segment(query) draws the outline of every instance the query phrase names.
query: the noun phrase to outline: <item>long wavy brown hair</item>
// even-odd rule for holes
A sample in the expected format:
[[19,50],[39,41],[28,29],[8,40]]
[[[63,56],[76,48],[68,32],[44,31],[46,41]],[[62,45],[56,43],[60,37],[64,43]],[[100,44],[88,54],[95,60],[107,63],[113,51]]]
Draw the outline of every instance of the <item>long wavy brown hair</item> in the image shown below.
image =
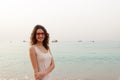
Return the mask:
[[38,29],[42,29],[44,31],[45,35],[45,39],[43,41],[43,45],[48,51],[49,47],[49,33],[48,35],[47,31],[44,26],[40,25],[36,25],[33,30],[31,34],[30,40],[30,44],[33,45],[35,45],[37,42],[36,36],[36,32]]

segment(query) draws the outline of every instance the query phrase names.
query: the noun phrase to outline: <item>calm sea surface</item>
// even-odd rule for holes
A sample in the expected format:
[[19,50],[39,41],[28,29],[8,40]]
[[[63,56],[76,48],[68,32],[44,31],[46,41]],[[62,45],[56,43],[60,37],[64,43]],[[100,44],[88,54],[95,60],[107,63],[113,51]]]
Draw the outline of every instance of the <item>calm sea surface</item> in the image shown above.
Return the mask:
[[[51,50],[54,57],[55,62],[55,66],[56,65],[54,70],[52,73],[53,80],[120,80],[120,41],[97,41],[93,42],[87,41],[80,42],[68,41],[70,42],[65,41],[67,42],[50,43]],[[27,42],[23,42],[17,41],[15,42],[0,42],[0,80],[33,80],[33,71],[32,66],[30,62],[29,55],[29,43]]]

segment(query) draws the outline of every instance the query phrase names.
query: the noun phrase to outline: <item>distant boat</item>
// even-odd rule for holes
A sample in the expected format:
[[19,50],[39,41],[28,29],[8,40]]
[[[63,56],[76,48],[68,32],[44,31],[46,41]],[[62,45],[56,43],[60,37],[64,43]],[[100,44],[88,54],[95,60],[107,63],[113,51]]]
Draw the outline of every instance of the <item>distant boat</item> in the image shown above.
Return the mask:
[[58,40],[53,40],[50,42],[54,43],[58,42]]
[[77,41],[80,42],[82,42],[82,40]]
[[89,42],[96,42],[93,40],[91,41]]
[[24,40],[23,40],[22,42],[28,42]]
[[11,43],[12,43],[12,41],[8,41]]

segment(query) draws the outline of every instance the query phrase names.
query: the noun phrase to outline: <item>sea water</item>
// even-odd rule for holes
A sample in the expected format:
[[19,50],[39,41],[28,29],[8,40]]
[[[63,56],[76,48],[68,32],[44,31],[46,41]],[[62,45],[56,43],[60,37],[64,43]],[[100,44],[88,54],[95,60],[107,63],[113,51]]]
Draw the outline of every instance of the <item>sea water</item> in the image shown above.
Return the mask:
[[[52,74],[53,80],[120,80],[120,41],[94,41],[96,42],[86,41],[79,42],[73,41],[60,41],[62,42],[52,43],[50,41],[50,47],[54,58],[55,64],[55,68],[52,72]],[[29,42],[15,41],[3,41],[5,42],[0,42],[0,80],[33,80],[34,75],[32,66],[30,62],[29,51],[29,46],[30,48]]]

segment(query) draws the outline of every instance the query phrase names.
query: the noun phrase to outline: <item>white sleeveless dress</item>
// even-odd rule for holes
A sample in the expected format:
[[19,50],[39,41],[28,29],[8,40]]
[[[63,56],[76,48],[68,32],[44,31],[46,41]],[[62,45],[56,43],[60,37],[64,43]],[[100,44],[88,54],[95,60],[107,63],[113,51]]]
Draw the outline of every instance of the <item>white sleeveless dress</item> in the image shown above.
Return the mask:
[[[38,65],[39,67],[39,72],[45,71],[50,65],[51,63],[51,59],[52,57],[49,50],[47,53],[44,53],[39,50],[41,49],[39,48],[38,47],[34,45],[35,50],[36,52]],[[50,73],[44,77],[42,77],[44,78],[40,80],[51,80],[50,77]]]

